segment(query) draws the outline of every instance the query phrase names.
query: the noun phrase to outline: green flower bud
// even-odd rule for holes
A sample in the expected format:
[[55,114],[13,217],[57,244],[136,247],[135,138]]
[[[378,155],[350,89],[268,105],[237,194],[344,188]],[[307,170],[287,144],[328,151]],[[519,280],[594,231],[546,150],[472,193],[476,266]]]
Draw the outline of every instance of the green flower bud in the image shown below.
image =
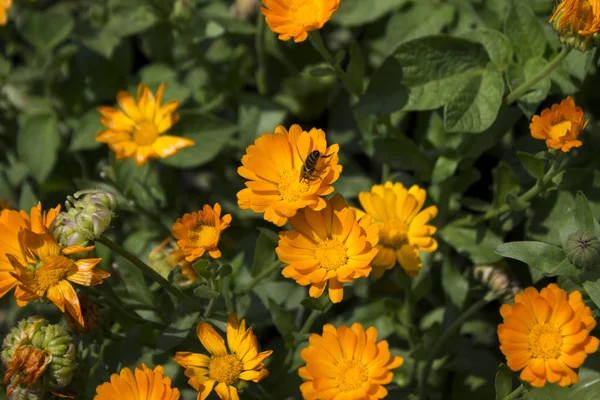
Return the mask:
[[27,388],[22,387],[18,385],[8,398],[7,396],[7,400],[45,400],[49,399],[47,391],[41,388],[35,388],[36,385]]
[[522,291],[517,281],[511,278],[508,273],[507,270],[501,267],[488,265],[479,265],[474,267],[473,274],[475,278],[490,290],[489,294],[493,296],[497,296],[500,300],[506,303],[512,303],[515,295]]
[[593,234],[589,232],[579,231],[569,236],[564,245],[564,250],[570,262],[577,267],[586,269],[590,269],[596,266],[600,265],[600,240]]

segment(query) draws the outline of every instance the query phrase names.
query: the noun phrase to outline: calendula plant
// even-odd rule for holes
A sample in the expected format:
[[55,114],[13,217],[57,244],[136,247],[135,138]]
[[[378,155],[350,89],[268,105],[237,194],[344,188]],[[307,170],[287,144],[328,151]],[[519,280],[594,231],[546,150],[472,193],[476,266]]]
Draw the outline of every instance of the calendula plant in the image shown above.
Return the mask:
[[100,0],[90,1],[0,0],[0,399],[17,400],[207,400],[548,399],[600,399],[599,319],[600,311],[600,180],[598,103],[600,24],[600,0]]

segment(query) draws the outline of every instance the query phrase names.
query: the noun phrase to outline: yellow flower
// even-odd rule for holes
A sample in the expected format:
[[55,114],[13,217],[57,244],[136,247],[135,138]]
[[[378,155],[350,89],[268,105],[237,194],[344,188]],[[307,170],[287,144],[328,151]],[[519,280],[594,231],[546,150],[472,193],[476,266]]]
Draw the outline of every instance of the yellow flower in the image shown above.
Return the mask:
[[584,119],[584,114],[581,108],[576,106],[573,97],[569,96],[559,104],[555,104],[550,108],[544,109],[540,115],[535,115],[532,119],[530,126],[532,138],[545,140],[548,148],[569,152],[572,147],[580,147],[583,143],[578,139],[580,134],[586,126],[588,121]]
[[311,400],[356,399],[373,400],[385,398],[388,393],[384,386],[392,381],[393,375],[391,371],[403,364],[403,358],[396,356],[391,356],[387,341],[383,340],[377,343],[377,329],[371,326],[365,331],[361,324],[355,323],[350,327],[342,326],[337,329],[329,324],[324,326],[322,335],[314,334],[310,335],[308,347],[304,348],[300,354],[306,365],[298,370],[300,377],[307,381],[300,386],[304,400]]
[[[265,133],[246,149],[246,154],[241,158],[242,166],[238,168],[238,173],[247,180],[246,188],[237,193],[238,205],[243,209],[251,209],[255,212],[264,214],[264,219],[282,227],[300,208],[309,207],[317,212],[325,207],[325,200],[321,197],[332,193],[334,188],[330,185],[338,179],[343,167],[337,163],[339,147],[336,143],[328,147],[324,131],[314,128],[309,132],[303,131],[299,125],[293,125],[288,132],[283,126],[276,127],[274,134]],[[303,166],[308,156],[317,150],[320,154],[315,171],[316,178],[303,179]]]
[[102,259],[80,259],[74,262],[67,255],[91,251],[95,246],[85,247],[73,246],[62,249],[47,229],[42,233],[38,233],[28,230],[21,230],[18,235],[21,251],[15,255],[6,254],[14,269],[13,276],[18,282],[19,291],[15,292],[16,299],[23,305],[30,301],[45,297],[52,302],[63,312],[68,312],[81,326],[85,326],[78,297],[70,281],[85,286],[98,285],[111,274],[95,267]]
[[438,209],[433,205],[422,210],[426,197],[426,191],[414,184],[408,191],[401,183],[393,183],[388,181],[383,185],[374,185],[370,192],[359,192],[359,200],[363,208],[379,226],[379,252],[372,264],[374,269],[374,277],[380,277],[387,270],[393,268],[397,260],[408,276],[416,276],[422,267],[419,251],[432,252],[437,249],[437,242],[431,236],[436,232],[436,228],[426,224],[437,215]]
[[498,336],[501,345],[500,349],[506,357],[508,367],[515,372],[521,370],[520,379],[529,382],[534,387],[543,387],[547,382],[557,383],[561,386],[567,386],[579,382],[579,377],[573,369],[581,366],[588,354],[598,351],[599,339],[588,335],[597,326],[590,309],[583,303],[581,293],[576,290],[568,294],[554,283],[539,291],[532,287],[527,288],[523,293],[516,295],[514,305],[503,304],[500,310],[504,323],[498,326]]
[[0,0],[0,26],[6,25],[7,21],[7,17],[8,11],[10,8],[12,4],[12,0]]
[[149,159],[165,158],[174,154],[179,150],[194,145],[193,141],[181,137],[164,135],[179,119],[179,114],[175,113],[179,101],[173,100],[160,107],[164,90],[164,83],[160,84],[155,97],[144,83],[140,83],[138,88],[137,101],[126,91],[118,92],[117,101],[123,112],[113,107],[99,107],[98,111],[102,114],[101,122],[107,129],[96,134],[96,141],[107,144],[116,154],[116,159],[134,158],[137,165],[142,165]]
[[329,21],[338,8],[340,0],[263,0],[264,7],[260,10],[266,18],[266,22],[272,31],[279,34],[279,40],[287,40],[294,38],[295,43],[305,41],[309,31],[320,29]]
[[595,34],[600,31],[600,0],[563,0],[557,7],[550,20],[558,34],[561,42],[568,44],[584,52],[597,44],[597,38]]
[[164,368],[158,365],[153,371],[143,363],[135,368],[135,376],[129,368],[123,368],[119,374],[112,374],[109,382],[103,383],[96,388],[96,395],[93,400],[177,400],[181,397],[178,388],[171,388],[171,379],[164,376]]
[[[24,211],[20,211],[4,209],[0,211],[0,298],[17,285],[17,281],[12,275],[15,271],[6,254],[11,254],[22,264],[26,262],[22,255],[19,240],[19,232],[23,229],[29,230],[35,233],[43,233],[56,217],[60,211],[60,205],[47,211],[42,211],[41,202],[38,206],[32,207],[29,215]],[[21,290],[17,287],[15,294],[17,298],[21,295]],[[21,305],[26,304],[16,300]]]
[[200,257],[206,252],[213,258],[217,258],[221,257],[221,253],[217,246],[219,241],[221,232],[225,229],[229,227],[232,218],[230,214],[225,214],[221,219],[221,207],[219,203],[215,203],[214,209],[209,205],[204,205],[203,209],[193,213],[188,213],[176,221],[172,228],[172,235],[178,240],[177,243],[183,252],[187,261],[192,262]]
[[284,231],[279,234],[280,238],[276,252],[280,260],[288,265],[282,271],[283,276],[296,280],[298,284],[305,286],[310,285],[309,293],[311,297],[320,297],[329,282],[329,296],[332,302],[337,303],[343,299],[343,282],[350,282],[354,279],[368,276],[371,271],[371,263],[377,253],[378,229],[369,216],[357,220],[356,211],[349,207],[341,195],[337,194],[330,200],[326,200],[326,207],[320,211],[306,209],[302,210],[289,220],[295,231]]
[[268,372],[264,367],[264,360],[272,354],[271,350],[258,353],[257,339],[251,328],[246,329],[245,320],[240,321],[236,313],[230,313],[227,324],[227,348],[222,337],[208,324],[203,322],[198,324],[196,331],[198,338],[211,357],[201,354],[186,352],[177,352],[173,360],[185,369],[185,375],[190,378],[188,382],[198,393],[197,400],[205,400],[214,388],[220,399],[229,400],[239,400],[237,385],[244,381],[258,382],[268,376]]

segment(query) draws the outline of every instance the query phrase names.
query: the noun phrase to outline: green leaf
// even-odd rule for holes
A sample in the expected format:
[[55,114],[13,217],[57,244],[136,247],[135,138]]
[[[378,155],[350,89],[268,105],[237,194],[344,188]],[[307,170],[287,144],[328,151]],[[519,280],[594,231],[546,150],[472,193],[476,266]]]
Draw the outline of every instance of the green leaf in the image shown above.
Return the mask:
[[95,109],[90,109],[80,117],[75,128],[71,139],[70,148],[71,151],[91,150],[102,146],[103,144],[96,141],[95,136],[96,134],[104,129],[103,125],[100,122],[101,114]]
[[251,272],[252,276],[258,276],[262,271],[270,268],[276,260],[276,256],[275,249],[277,247],[277,243],[274,243],[273,240],[266,235],[261,232],[258,237],[255,248],[254,255],[253,263],[251,268]]
[[274,301],[270,297],[268,300],[268,308],[271,314],[272,319],[274,324],[278,331],[285,340],[286,348],[289,348],[293,343],[293,338],[295,329],[294,316],[288,312],[281,307]]
[[504,71],[513,61],[514,52],[509,38],[502,33],[496,30],[483,28],[469,31],[461,35],[463,38],[480,43],[484,46],[490,58],[499,69]]
[[43,182],[50,174],[57,160],[61,139],[58,130],[56,116],[53,114],[47,114],[22,114],[19,119],[19,133],[17,136],[17,153],[20,159],[27,167],[31,175],[35,178],[37,182]]
[[543,160],[531,154],[525,152],[517,151],[517,155],[527,173],[535,179],[539,180],[543,179],[544,175],[545,165]]
[[324,311],[332,304],[328,296],[323,295],[318,298],[306,297],[301,303],[302,306],[309,309],[322,312]]
[[391,0],[370,2],[366,2],[363,0],[344,0],[341,1],[338,9],[332,18],[332,21],[343,26],[356,26],[365,24],[376,20],[393,10],[406,3],[409,0]]
[[440,183],[444,181],[454,175],[458,166],[460,160],[455,158],[451,158],[444,156],[440,156],[437,160],[434,168],[432,174],[432,183]]
[[585,232],[595,233],[596,230],[595,225],[595,221],[590,205],[586,196],[582,191],[577,191],[575,199],[575,219],[576,225],[578,230],[587,231]]
[[508,193],[506,196],[505,200],[511,210],[517,211],[521,211],[524,210],[530,206],[530,203],[523,200],[513,193]]
[[528,241],[522,241],[520,242],[511,242],[500,245],[496,248],[496,252],[502,256],[508,258],[516,259],[525,263],[531,267],[540,271],[547,276],[555,276],[561,274],[566,270],[572,270],[569,266],[564,252],[561,248],[540,242]]
[[502,243],[502,239],[492,231],[483,227],[474,228],[468,227],[464,227],[453,225],[448,225],[440,231],[440,236],[460,253],[467,255],[475,264],[493,263],[498,261],[502,258],[493,251]]
[[523,62],[531,58],[543,56],[546,48],[546,38],[543,27],[533,12],[525,2],[521,0],[511,0],[510,3],[504,26],[504,32],[508,37],[519,60]]
[[404,85],[398,74],[402,69],[401,64],[394,58],[388,58],[381,67],[374,72],[370,79],[368,87],[356,106],[356,109],[363,112],[378,115],[391,113],[402,108],[407,104],[409,96],[409,88]]
[[591,281],[583,282],[583,286],[589,296],[599,309],[600,309],[600,280],[595,280],[597,281]]
[[348,65],[346,73],[349,81],[353,88],[357,93],[363,93],[363,83],[365,75],[365,60],[360,46],[358,42],[352,41],[350,45],[350,49],[349,51],[350,57],[350,61]]
[[193,294],[197,297],[205,299],[215,299],[219,297],[220,293],[206,285],[201,285],[194,289]]
[[28,211],[39,202],[39,197],[34,193],[33,189],[29,183],[25,182],[21,186],[21,191],[18,204],[19,209]]
[[383,163],[388,163],[391,167],[425,172],[431,171],[431,166],[428,160],[413,140],[403,135],[400,135],[393,138],[383,138],[375,139],[374,144],[374,155]]
[[279,241],[279,237],[278,233],[266,228],[262,227],[257,227],[257,229],[260,233],[260,234],[265,236],[266,238],[270,239],[273,244],[277,245]]
[[[548,75],[534,85],[525,93],[518,98],[518,105],[526,116],[530,118],[536,111],[540,103],[545,100],[549,93],[551,88],[551,80]],[[539,70],[547,65],[547,61],[543,58],[539,57],[535,57],[527,60],[525,64],[513,64],[508,68],[507,79],[510,89],[514,90],[522,84],[533,77]]]
[[53,9],[42,12],[32,11],[24,14],[21,27],[21,31],[24,37],[33,45],[41,51],[48,51],[55,47],[67,38],[70,33],[73,29],[75,24],[73,19],[70,14],[64,11],[56,9]]
[[446,294],[455,306],[460,309],[463,306],[469,291],[469,285],[468,281],[457,269],[454,263],[447,260],[443,263],[442,272],[442,285]]
[[187,336],[193,332],[193,328],[199,321],[200,316],[198,312],[190,312],[185,309],[179,309],[178,312],[173,312],[176,318],[162,333],[158,340],[158,348],[164,351],[172,349],[184,341]]
[[520,186],[519,180],[509,165],[502,161],[498,164],[498,168],[494,172],[494,198],[492,203],[494,209],[500,208],[506,201],[507,195],[511,193],[515,194],[519,192]]
[[498,368],[498,371],[495,378],[495,400],[503,400],[512,390],[512,372],[505,364],[501,363]]
[[105,28],[106,31],[116,34],[121,37],[124,37],[136,34],[144,31],[156,24],[159,20],[149,4],[147,5],[141,5],[135,8],[126,9],[112,15]]

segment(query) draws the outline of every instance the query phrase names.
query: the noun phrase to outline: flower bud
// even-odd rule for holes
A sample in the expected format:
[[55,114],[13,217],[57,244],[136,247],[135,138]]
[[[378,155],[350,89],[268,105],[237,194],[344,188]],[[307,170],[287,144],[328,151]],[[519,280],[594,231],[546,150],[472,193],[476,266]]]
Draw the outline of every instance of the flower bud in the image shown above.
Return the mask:
[[600,43],[600,12],[600,7],[596,4],[588,0],[562,0],[556,9],[550,21],[554,29],[559,34],[559,40],[563,43],[584,52],[598,46]]
[[490,295],[497,296],[502,301],[506,303],[511,303],[516,294],[522,291],[517,281],[511,278],[508,273],[507,270],[501,267],[488,265],[479,265],[474,267],[473,274],[475,278],[490,290]]
[[[75,346],[66,328],[60,325],[52,325],[46,320],[40,317],[31,317],[26,320],[22,320],[4,339],[1,356],[2,361],[7,368],[4,379],[5,384],[10,383],[7,392],[7,396],[11,396],[12,392],[19,388],[32,389],[28,393],[46,392],[62,388],[68,385],[72,380],[74,371],[76,354]],[[21,389],[19,396],[25,393]]]
[[21,386],[17,386],[7,398],[7,400],[47,400],[48,398],[47,391],[43,389],[37,388],[37,389],[33,387],[25,388]]
[[590,232],[578,231],[568,237],[564,245],[564,250],[569,261],[578,268],[590,269],[596,266],[600,265],[600,242],[596,236]]

